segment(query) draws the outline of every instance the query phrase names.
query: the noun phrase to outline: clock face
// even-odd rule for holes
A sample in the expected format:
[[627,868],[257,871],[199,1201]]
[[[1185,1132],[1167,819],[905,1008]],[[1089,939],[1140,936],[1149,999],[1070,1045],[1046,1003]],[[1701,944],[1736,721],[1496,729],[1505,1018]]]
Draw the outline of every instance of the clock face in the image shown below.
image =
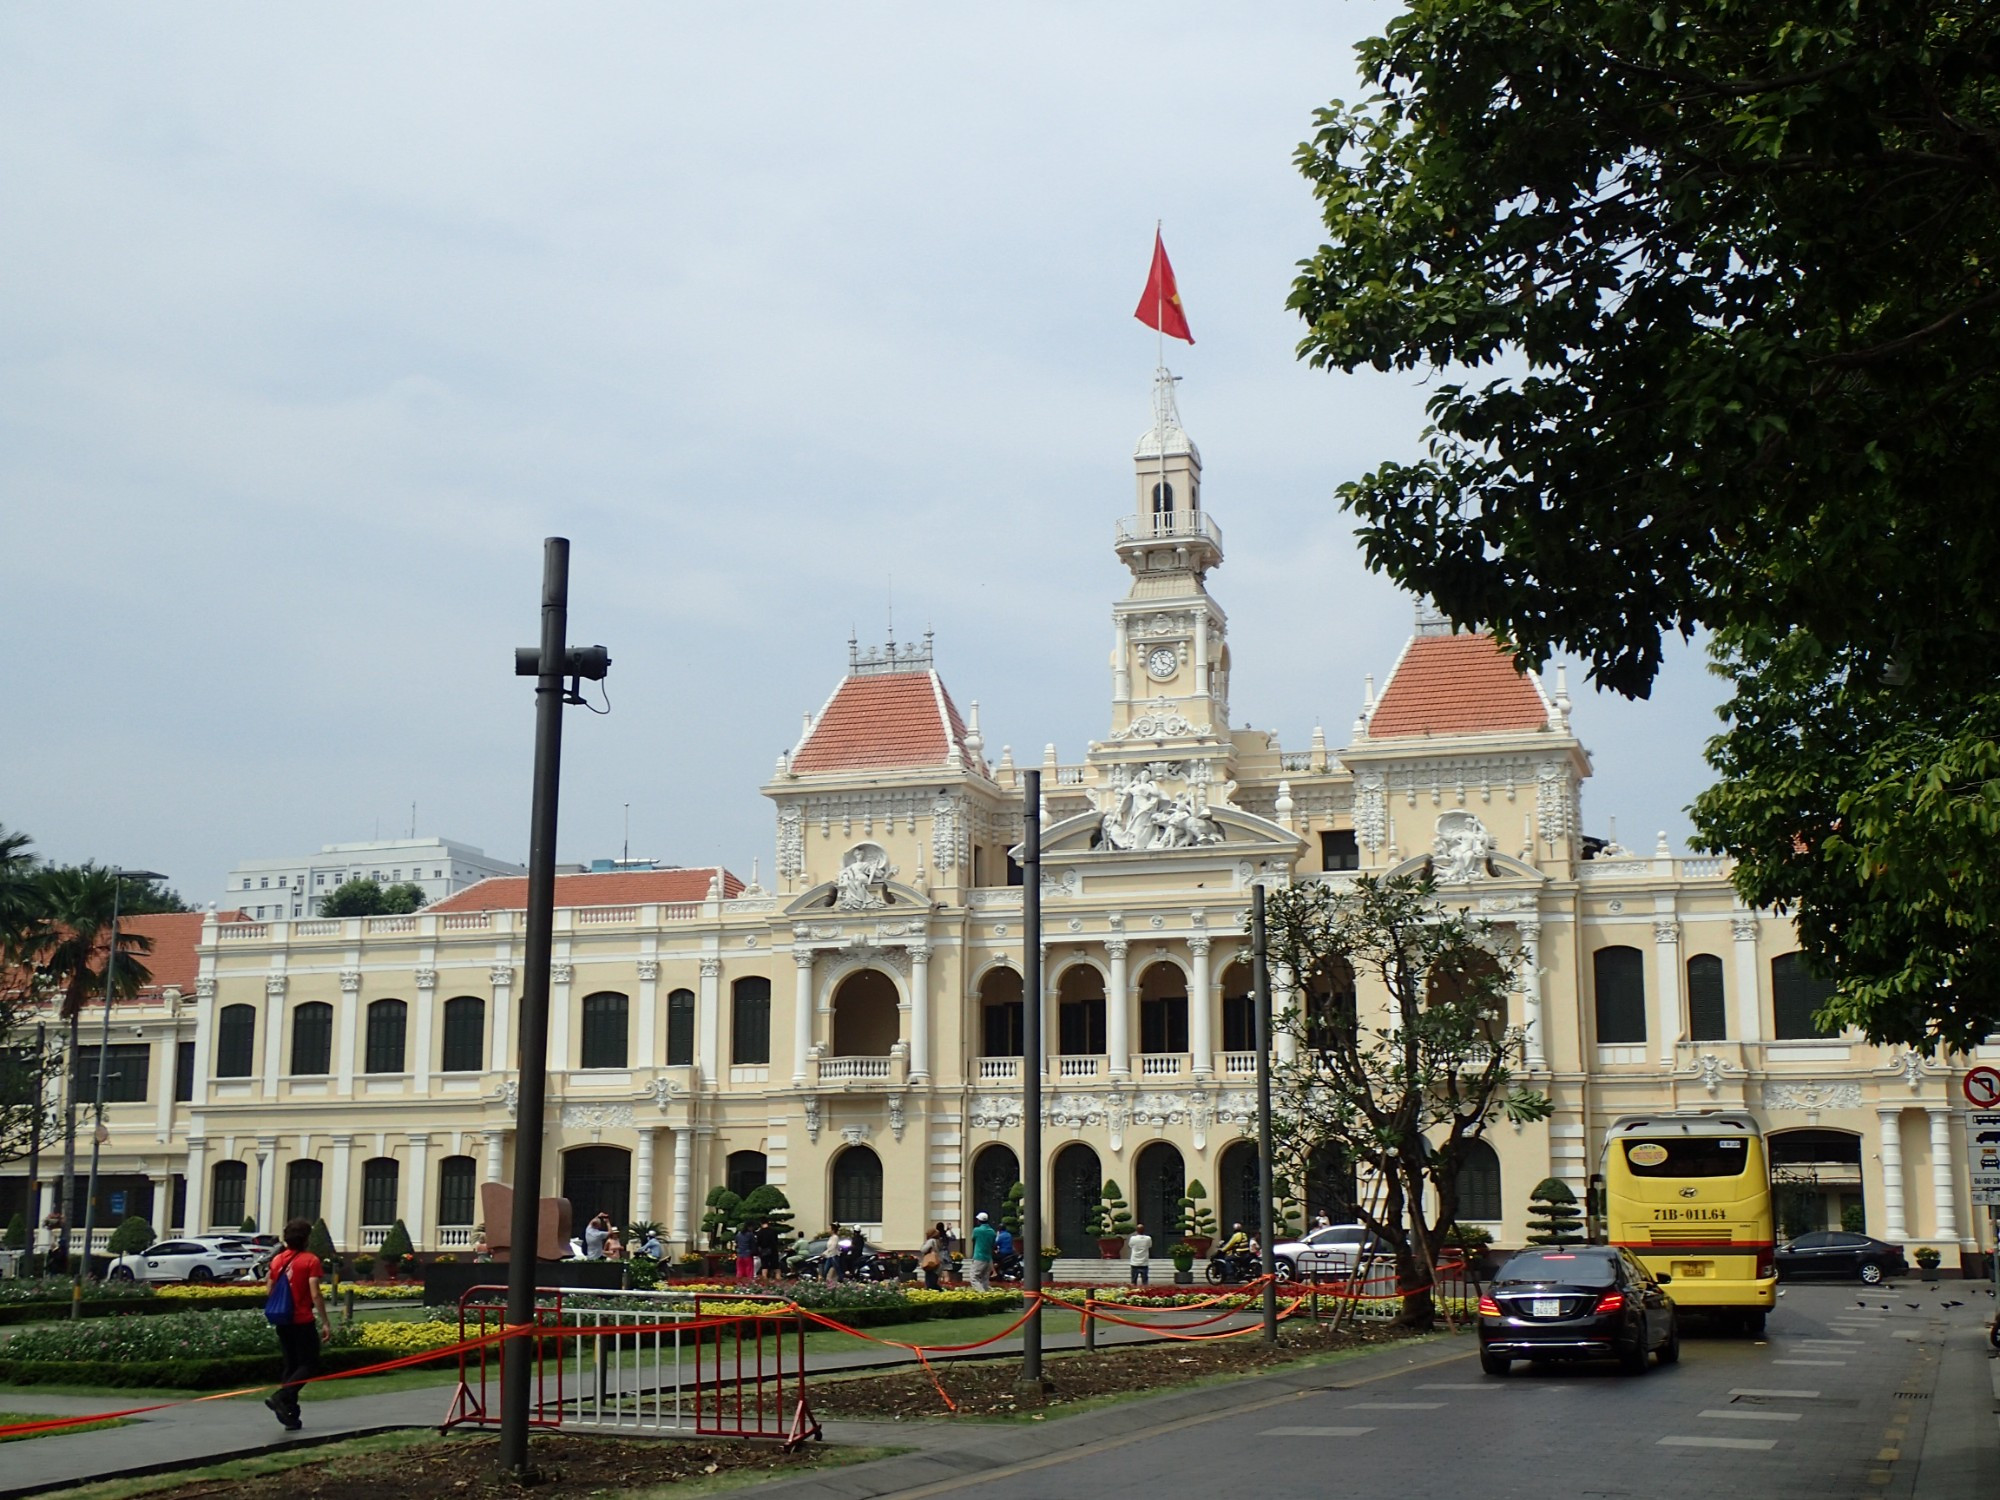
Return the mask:
[[1163,645],[1154,648],[1149,654],[1146,661],[1147,669],[1152,677],[1163,680],[1172,677],[1178,668],[1178,656],[1173,647]]

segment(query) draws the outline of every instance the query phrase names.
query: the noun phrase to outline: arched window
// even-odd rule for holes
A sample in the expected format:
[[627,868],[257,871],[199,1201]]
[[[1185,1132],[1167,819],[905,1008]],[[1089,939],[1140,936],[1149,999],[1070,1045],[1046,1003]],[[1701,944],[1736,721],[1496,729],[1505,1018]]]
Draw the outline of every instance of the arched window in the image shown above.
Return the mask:
[[666,1061],[668,1066],[690,1066],[694,1063],[696,998],[693,992],[684,988],[672,991],[667,998],[667,1050]]
[[1481,1007],[1478,1028],[1488,1046],[1497,1046],[1504,1037],[1506,993],[1500,966],[1489,952],[1473,949],[1456,952],[1437,963],[1427,978],[1426,999],[1428,1005],[1457,1004],[1469,1001]]
[[395,1158],[379,1157],[366,1160],[362,1168],[362,1225],[369,1227],[388,1227],[398,1218],[400,1167]]
[[478,1072],[484,1068],[485,1001],[476,996],[458,996],[447,1001],[443,1008],[443,1025],[441,1070],[445,1072]]
[[980,983],[981,1055],[989,1057],[1021,1057],[1025,1044],[1023,986],[1022,975],[1010,968],[995,968],[984,975]]
[[628,997],[622,993],[600,992],[584,997],[581,1008],[580,1066],[585,1069],[622,1069],[628,1065]]
[[1351,1038],[1358,1024],[1356,981],[1351,964],[1341,956],[1331,956],[1321,963],[1308,980],[1305,1007],[1307,1044],[1317,1049],[1328,1049],[1341,1039]]
[[294,1218],[317,1219],[321,1211],[323,1179],[323,1166],[316,1160],[302,1158],[293,1160],[286,1166],[285,1215],[287,1220]]
[[438,1190],[438,1224],[442,1226],[468,1226],[474,1224],[477,1186],[477,1166],[472,1156],[448,1156],[439,1163]]
[[1161,962],[1149,966],[1140,979],[1140,1052],[1147,1054],[1185,1054],[1188,1049],[1188,999],[1186,977],[1177,965]]
[[1457,1218],[1468,1221],[1499,1222],[1503,1217],[1501,1173],[1497,1155],[1490,1144],[1481,1139],[1462,1143],[1456,1177],[1457,1187]]
[[768,1065],[770,1058],[770,1030],[771,984],[769,979],[761,976],[747,976],[732,983],[732,1065]]
[[900,1035],[897,988],[887,975],[874,970],[863,970],[846,976],[837,987],[831,1000],[831,1051],[833,1056],[888,1056]]
[[215,1078],[247,1078],[253,1075],[256,1025],[256,1011],[251,1005],[233,1004],[221,1008],[217,1015],[217,1030]]
[[1643,1044],[1647,1038],[1643,955],[1628,945],[1597,949],[1593,955],[1595,991],[1596,1042],[1603,1045]]
[[1010,1147],[997,1143],[983,1147],[974,1158],[972,1175],[973,1191],[967,1214],[986,1211],[995,1223],[999,1222],[1009,1194],[1015,1183],[1021,1180],[1018,1157]]
[[399,999],[384,999],[370,1003],[366,1010],[364,1071],[370,1074],[397,1074],[405,1072],[407,1019],[407,1005]]
[[1778,1039],[1814,1039],[1837,1036],[1839,1030],[1821,1028],[1814,1015],[1833,995],[1834,985],[1811,974],[1799,953],[1774,956],[1770,965],[1773,1002],[1774,1037]]
[[1260,1040],[1257,1035],[1252,969],[1249,963],[1239,960],[1225,970],[1222,982],[1222,1047],[1225,1052],[1254,1052],[1260,1048]]
[[729,1191],[742,1198],[768,1182],[768,1162],[765,1154],[754,1150],[731,1152],[725,1160],[725,1183]]
[[[1106,998],[1102,974],[1088,964],[1076,964],[1063,971],[1058,982],[1058,1051],[1066,1056],[1102,1056],[1106,1049]],[[1125,1003],[1121,995],[1117,1003]]]
[[209,1224],[219,1229],[237,1230],[246,1214],[247,1165],[241,1161],[226,1160],[216,1162],[212,1171]]
[[1688,1033],[1690,1041],[1721,1041],[1727,1039],[1727,1032],[1723,961],[1715,955],[1699,954],[1689,957],[1686,966]]
[[295,1076],[321,1076],[330,1073],[333,1015],[332,1005],[321,1002],[310,1002],[299,1006],[293,1011],[290,1073]]
[[1153,485],[1151,494],[1154,516],[1160,518],[1170,518],[1174,510],[1174,492],[1170,482],[1157,482]]
[[832,1218],[840,1224],[879,1224],[882,1218],[882,1166],[874,1150],[864,1146],[850,1146],[835,1159],[832,1170]]

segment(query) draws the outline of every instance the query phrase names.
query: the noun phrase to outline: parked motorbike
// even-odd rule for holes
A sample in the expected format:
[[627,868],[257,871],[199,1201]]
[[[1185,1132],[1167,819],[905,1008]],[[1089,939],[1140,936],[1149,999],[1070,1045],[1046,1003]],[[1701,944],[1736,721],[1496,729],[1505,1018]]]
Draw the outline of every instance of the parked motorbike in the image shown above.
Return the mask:
[[1210,1284],[1222,1285],[1246,1282],[1261,1274],[1260,1259],[1247,1251],[1227,1252],[1217,1251],[1210,1259],[1207,1269],[1207,1279]]
[[1020,1282],[1024,1280],[1025,1270],[1024,1257],[1016,1252],[996,1259],[993,1270],[993,1281],[998,1282]]

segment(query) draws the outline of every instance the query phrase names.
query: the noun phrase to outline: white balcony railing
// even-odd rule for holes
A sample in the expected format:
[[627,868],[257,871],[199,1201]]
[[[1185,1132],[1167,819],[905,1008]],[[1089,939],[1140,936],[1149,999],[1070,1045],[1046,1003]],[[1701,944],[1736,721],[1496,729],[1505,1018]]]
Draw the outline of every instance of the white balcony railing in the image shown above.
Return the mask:
[[1187,1057],[1183,1054],[1138,1054],[1137,1059],[1139,1076],[1148,1078],[1179,1077],[1187,1071]]
[[1117,542],[1122,543],[1202,537],[1221,547],[1222,535],[1219,528],[1203,512],[1176,509],[1170,512],[1128,515],[1117,520]]
[[1021,1074],[1021,1059],[1017,1057],[979,1057],[977,1061],[977,1077],[982,1082],[1006,1082],[1019,1081]]
[[1103,1075],[1105,1060],[1102,1056],[1088,1055],[1066,1055],[1055,1058],[1057,1076],[1066,1079],[1095,1078]]
[[292,923],[292,935],[296,938],[310,938],[336,936],[342,931],[342,922],[337,919],[324,919],[320,920],[303,920]]
[[365,919],[365,931],[370,934],[401,934],[418,932],[420,919],[413,915],[371,916]]
[[444,931],[488,930],[492,925],[493,914],[489,912],[442,913],[440,920]]
[[248,922],[223,922],[217,926],[218,941],[239,941],[260,940],[266,937],[268,929],[264,924]]
[[1240,1052],[1223,1052],[1217,1054],[1217,1072],[1224,1077],[1254,1077],[1257,1067],[1257,1054],[1253,1051]]
[[639,909],[635,906],[614,907],[613,906],[577,908],[574,914],[576,925],[608,925],[629,923],[637,920]]
[[371,1250],[378,1249],[384,1244],[393,1226],[364,1226],[361,1231],[361,1244],[363,1249]]
[[822,1082],[851,1081],[886,1081],[890,1079],[893,1059],[887,1056],[874,1057],[832,1057],[818,1059],[818,1076]]
[[442,1250],[454,1250],[470,1247],[473,1241],[473,1226],[439,1226],[436,1232],[437,1246]]

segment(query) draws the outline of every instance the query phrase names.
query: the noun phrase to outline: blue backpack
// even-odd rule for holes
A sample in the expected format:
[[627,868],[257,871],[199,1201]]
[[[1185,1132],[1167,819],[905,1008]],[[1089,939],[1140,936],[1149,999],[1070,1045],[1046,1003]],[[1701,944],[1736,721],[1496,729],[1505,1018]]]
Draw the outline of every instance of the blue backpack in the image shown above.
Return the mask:
[[274,1325],[289,1325],[295,1321],[295,1305],[289,1266],[295,1254],[273,1264],[273,1279],[263,1310],[268,1322]]

